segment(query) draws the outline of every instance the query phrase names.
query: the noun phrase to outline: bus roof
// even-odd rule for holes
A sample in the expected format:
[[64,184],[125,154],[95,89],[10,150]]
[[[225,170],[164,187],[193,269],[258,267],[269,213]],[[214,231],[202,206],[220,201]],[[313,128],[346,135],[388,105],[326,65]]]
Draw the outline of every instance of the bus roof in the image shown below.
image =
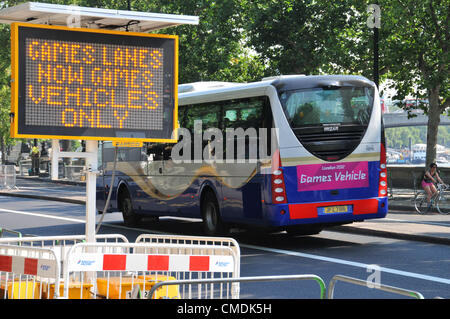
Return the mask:
[[373,82],[362,76],[352,75],[312,75],[314,76],[280,77],[274,80],[271,84],[277,88],[277,90],[286,91],[298,89],[304,89],[326,87],[330,88],[331,87],[359,86],[365,86],[370,87],[375,86]]
[[278,90],[285,91],[296,89],[304,89],[322,87],[362,86],[373,87],[374,83],[363,76],[347,75],[313,75],[309,76],[301,75],[285,75],[265,78],[258,82],[245,83],[225,82],[198,82],[178,85],[179,93],[179,104],[184,105],[192,103],[204,103],[202,102],[225,100],[230,99],[230,93],[234,92],[232,98],[237,98],[263,95],[268,87],[272,86]]

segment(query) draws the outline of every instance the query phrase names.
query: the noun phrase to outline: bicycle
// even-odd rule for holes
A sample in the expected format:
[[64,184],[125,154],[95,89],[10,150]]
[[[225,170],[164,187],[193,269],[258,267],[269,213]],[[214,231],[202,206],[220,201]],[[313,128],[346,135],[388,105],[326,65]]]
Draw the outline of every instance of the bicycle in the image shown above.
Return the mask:
[[420,191],[415,195],[414,202],[416,211],[420,214],[426,214],[434,208],[441,214],[450,214],[450,194],[449,185],[445,184],[436,184],[437,191],[431,198],[431,206],[427,200],[427,195],[424,190]]

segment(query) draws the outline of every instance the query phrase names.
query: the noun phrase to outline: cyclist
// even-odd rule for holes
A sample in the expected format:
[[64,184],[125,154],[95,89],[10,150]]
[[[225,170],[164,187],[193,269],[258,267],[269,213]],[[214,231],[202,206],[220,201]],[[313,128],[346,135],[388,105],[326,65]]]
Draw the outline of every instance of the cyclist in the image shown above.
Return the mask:
[[430,205],[432,204],[431,199],[437,192],[437,190],[434,184],[437,184],[436,179],[439,183],[444,184],[440,177],[439,176],[437,171],[437,167],[436,163],[432,163],[429,165],[430,169],[426,171],[425,172],[422,181],[422,186],[425,191],[426,191],[427,195],[427,201]]

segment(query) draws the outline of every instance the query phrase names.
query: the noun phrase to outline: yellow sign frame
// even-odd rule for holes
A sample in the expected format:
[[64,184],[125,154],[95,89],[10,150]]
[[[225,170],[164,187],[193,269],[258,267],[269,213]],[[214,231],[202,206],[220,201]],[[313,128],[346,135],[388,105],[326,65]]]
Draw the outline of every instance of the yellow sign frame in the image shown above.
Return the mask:
[[[25,23],[11,23],[11,115],[11,123],[10,134],[12,138],[31,138],[54,139],[85,140],[90,140],[124,142],[149,142],[172,143],[177,143],[176,139],[178,126],[178,63],[179,37],[175,35],[157,34],[151,34],[135,32],[114,31],[98,29],[74,28],[59,26],[54,26]],[[27,134],[19,133],[19,122],[18,118],[19,106],[19,41],[18,36],[20,26],[35,28],[63,30],[66,31],[74,31],[90,33],[119,35],[160,38],[174,39],[174,72],[173,81],[174,97],[173,120],[173,130],[172,138],[168,139],[162,138],[145,138],[98,136],[87,136]]]

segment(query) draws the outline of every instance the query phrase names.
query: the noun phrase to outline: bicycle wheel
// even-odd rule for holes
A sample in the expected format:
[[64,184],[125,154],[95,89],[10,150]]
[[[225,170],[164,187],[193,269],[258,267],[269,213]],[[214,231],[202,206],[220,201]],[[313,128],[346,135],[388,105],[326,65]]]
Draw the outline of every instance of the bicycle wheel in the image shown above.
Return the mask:
[[416,211],[420,214],[424,214],[428,212],[430,208],[428,203],[426,194],[423,192],[421,192],[417,194],[414,200],[415,206]]
[[439,213],[442,214],[449,214],[450,212],[450,193],[449,191],[445,191],[440,194],[436,204],[436,207]]

